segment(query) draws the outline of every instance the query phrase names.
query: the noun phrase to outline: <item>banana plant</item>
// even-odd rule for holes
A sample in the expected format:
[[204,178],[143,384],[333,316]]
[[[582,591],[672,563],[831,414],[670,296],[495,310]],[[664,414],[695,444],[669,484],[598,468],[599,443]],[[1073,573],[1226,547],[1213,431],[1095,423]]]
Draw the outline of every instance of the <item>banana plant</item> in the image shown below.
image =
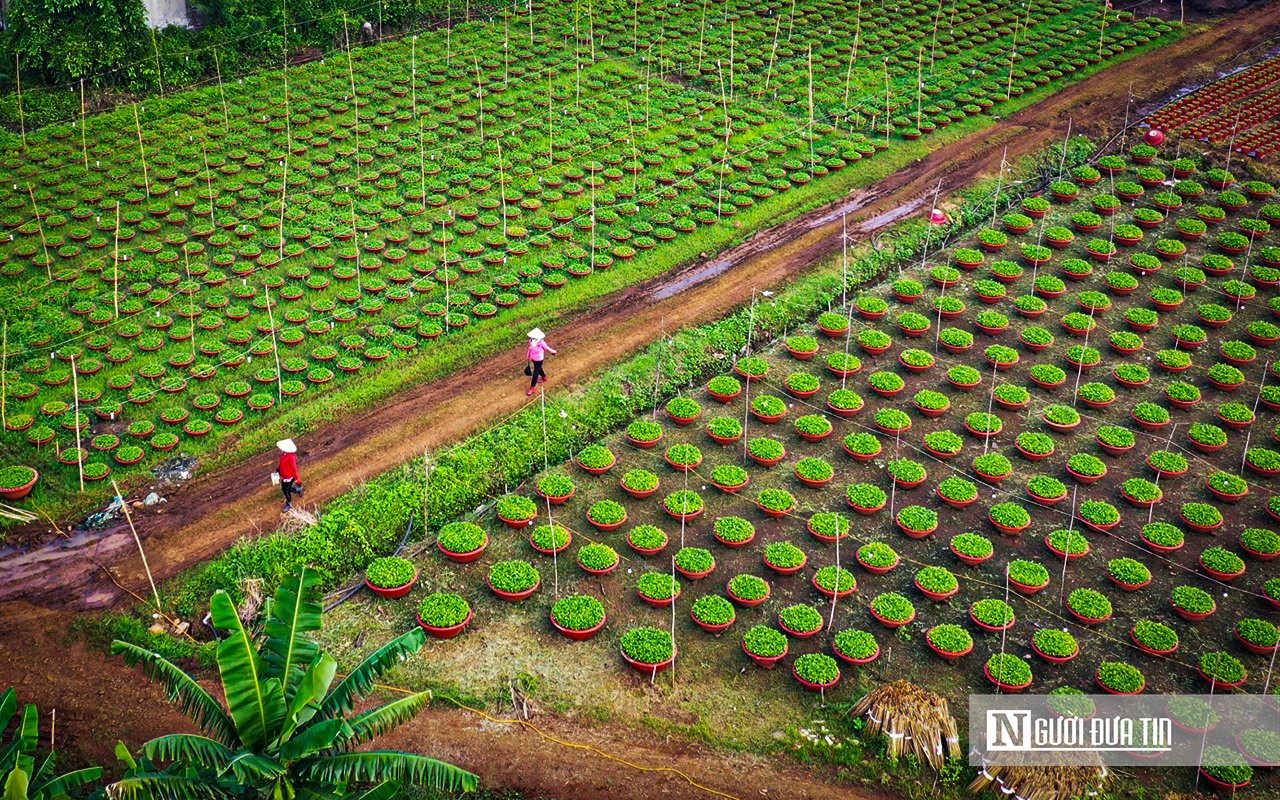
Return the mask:
[[140,665],[147,677],[165,687],[171,702],[195,722],[200,734],[171,734],[148,741],[124,777],[108,787],[108,795],[117,800],[253,798],[324,800],[381,800],[394,796],[403,784],[455,791],[474,791],[478,782],[474,775],[447,763],[414,753],[356,749],[411,719],[431,699],[428,692],[416,693],[357,714],[353,710],[386,670],[418,651],[425,642],[425,632],[417,627],[382,646],[336,684],[337,662],[319,649],[311,634],[321,629],[323,609],[317,572],[305,569],[284,581],[266,608],[261,643],[247,631],[230,597],[222,590],[212,596],[210,609],[214,626],[226,635],[217,645],[216,657],[226,707],[189,675],[156,652],[117,640],[111,648],[131,666]]
[[38,708],[33,704],[26,704],[19,713],[16,689],[8,688],[0,697],[0,732],[6,731],[11,723],[15,723],[11,739],[7,744],[0,743],[0,776],[4,776],[0,798],[4,800],[65,800],[71,791],[97,780],[102,774],[101,767],[91,767],[59,775],[55,774],[55,754],[51,752],[37,765],[38,725]]

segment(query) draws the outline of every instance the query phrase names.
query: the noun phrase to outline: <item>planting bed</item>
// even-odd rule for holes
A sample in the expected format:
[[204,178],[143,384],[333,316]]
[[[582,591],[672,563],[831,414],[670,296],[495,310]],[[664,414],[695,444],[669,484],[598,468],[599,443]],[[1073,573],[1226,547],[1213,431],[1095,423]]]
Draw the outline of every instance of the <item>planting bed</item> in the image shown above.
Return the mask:
[[[854,183],[857,162],[905,139],[972,117],[1169,33],[1168,24],[1115,14],[1103,24],[1087,4],[1059,1],[1025,19],[991,3],[963,3],[929,52],[915,48],[930,8],[855,18],[847,1],[793,9],[776,50],[761,43],[775,23],[739,2],[706,37],[695,37],[689,9],[655,7],[604,15],[597,48],[560,35],[575,21],[565,9],[538,9],[534,19],[506,11],[502,25],[479,23],[353,53],[215,90],[190,93],[29,135],[27,149],[0,162],[0,223],[12,236],[0,243],[0,311],[6,324],[6,429],[0,436],[5,457],[42,469],[36,499],[60,499],[75,488],[78,463],[90,479],[141,473],[178,451],[200,453],[300,407],[320,393],[349,391],[362,377],[482,325],[517,319],[531,301],[548,310],[609,290],[611,283],[594,275],[635,259],[651,274],[694,256],[703,228],[757,227],[814,196],[813,182]],[[814,52],[815,107],[795,103],[797,80],[808,84],[809,44]],[[711,58],[729,66],[725,96],[703,62]],[[836,68],[853,45],[854,69]],[[774,51],[769,70],[757,63],[765,49]],[[99,449],[102,435],[125,443]],[[662,80],[682,72],[692,83]]]
[[[406,668],[413,682],[501,692],[484,657],[514,647],[513,662],[575,707],[617,710],[616,694],[637,681],[618,653],[619,635],[638,626],[675,630],[677,679],[663,698],[637,694],[639,714],[697,715],[729,741],[761,743],[811,683],[854,695],[861,672],[914,679],[955,698],[973,691],[1058,688],[1199,692],[1209,688],[1260,691],[1267,671],[1280,578],[1268,556],[1278,550],[1272,427],[1280,404],[1280,370],[1268,371],[1280,254],[1257,238],[1250,258],[1225,252],[1241,220],[1264,218],[1268,201],[1209,192],[1143,230],[1142,240],[1105,263],[1098,255],[1115,234],[1172,198],[1125,202],[1093,232],[1079,211],[1110,206],[1105,195],[1139,173],[1123,155],[1103,162],[1115,174],[1094,184],[1087,170],[1054,191],[1073,200],[1027,203],[923,264],[907,265],[901,282],[871,287],[845,311],[814,320],[818,351],[781,344],[735,361],[740,394],[724,380],[684,398],[699,404],[700,424],[683,426],[654,413],[664,435],[657,449],[636,448],[620,435],[601,442],[617,459],[610,472],[594,477],[570,462],[553,470],[574,482],[574,497],[551,513],[575,538],[558,560],[534,552],[523,536],[504,533],[491,512],[482,521],[495,539],[487,559],[527,558],[542,572],[542,589],[517,608],[485,596],[483,567],[433,562],[423,570],[428,585],[473,595],[476,619],[467,633]],[[609,623],[588,645],[561,643],[544,622],[557,590],[599,596]],[[374,625],[390,631],[412,624],[412,597],[388,615],[352,605],[337,613],[334,641]],[[931,352],[938,326],[972,333],[973,345],[954,353],[938,348],[933,366],[914,372],[907,349]],[[622,563],[606,577],[587,576],[572,555],[589,540],[608,543]],[[614,533],[593,530],[587,512],[603,500],[622,505],[626,522]],[[624,494],[617,480],[635,469],[658,477],[657,492],[643,501]],[[653,525],[666,533],[666,546],[649,556],[628,545],[629,529]],[[970,272],[950,269],[999,232],[1009,241]],[[708,595],[730,598],[735,613],[700,619],[693,605]],[[978,280],[1002,279],[1009,298],[987,306],[975,297]],[[1216,215],[1224,217],[1201,239],[1181,236],[1179,222]],[[698,448],[699,467],[676,471],[664,454],[670,448]],[[1071,243],[1044,256],[1036,247],[1055,228],[1077,229]],[[897,375],[902,393],[884,398],[872,389],[877,372]],[[874,356],[859,348],[872,330],[888,338],[890,349]],[[789,667],[806,654],[833,655],[844,681],[812,660]],[[1158,257],[1165,238],[1186,244],[1178,260]],[[720,445],[708,432],[741,426],[742,437]],[[784,649],[760,632],[743,637],[757,625],[785,633]],[[661,606],[636,593],[667,581]],[[943,388],[948,407],[929,397],[903,403],[919,391]],[[861,367],[841,378],[826,367],[829,358],[849,373],[848,353]],[[965,304],[958,314],[940,318],[943,297]],[[817,379],[820,392],[801,400],[793,390]],[[744,703],[759,709],[759,722],[740,719]],[[856,407],[850,391],[864,402],[850,418],[830,409]],[[819,437],[814,417],[825,417],[833,433]],[[1256,422],[1240,423],[1259,396]],[[779,669],[758,669],[778,656]]]
[[1234,151],[1261,158],[1272,156],[1280,145],[1280,71],[1280,57],[1272,57],[1187,94],[1179,98],[1148,117],[1146,122],[1151,126],[1178,136],[1187,137],[1219,146],[1230,145]]

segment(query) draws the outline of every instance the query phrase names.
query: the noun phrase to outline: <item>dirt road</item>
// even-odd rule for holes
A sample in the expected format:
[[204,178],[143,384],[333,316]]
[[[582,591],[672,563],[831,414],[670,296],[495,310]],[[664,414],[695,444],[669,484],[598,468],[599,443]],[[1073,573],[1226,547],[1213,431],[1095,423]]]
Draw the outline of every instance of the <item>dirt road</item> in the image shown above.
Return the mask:
[[[1076,131],[1107,134],[1124,115],[1132,86],[1149,98],[1205,75],[1202,64],[1218,65],[1280,31],[1280,3],[1271,1],[1188,38],[1108,70],[1001,121],[992,128],[945,147],[873,187],[761,234],[710,263],[634,287],[608,300],[553,336],[564,354],[553,362],[554,387],[575,383],[655,340],[663,327],[670,330],[714,319],[749,300],[753,290],[791,279],[841,248],[840,208],[849,207],[850,231],[864,236],[926,204],[939,180],[945,193],[997,168],[1005,145],[1011,160],[1064,136],[1069,117]],[[60,748],[76,749],[99,763],[109,763],[116,737],[134,745],[151,735],[182,729],[180,717],[168,712],[161,693],[98,652],[68,642],[67,626],[75,613],[49,610],[115,605],[124,595],[104,574],[99,563],[116,563],[119,582],[142,593],[146,584],[128,530],[67,542],[0,562],[0,616],[0,686],[19,685],[25,699],[58,709]],[[342,420],[308,439],[308,502],[321,503],[430,447],[446,445],[516,410],[526,399],[512,375],[524,355],[513,349],[455,375],[390,399],[378,412]],[[681,778],[601,760],[589,751],[552,744],[529,732],[494,726],[449,710],[432,710],[402,729],[390,744],[418,747],[475,769],[491,784],[524,788],[536,796],[613,797],[622,785],[630,798],[699,797]],[[240,536],[272,529],[278,521],[277,496],[267,488],[245,494],[244,486],[258,486],[273,464],[268,456],[195,480],[176,495],[170,510],[138,519],[154,573],[161,579],[217,553]],[[690,745],[550,720],[550,726],[572,738],[604,740],[637,763],[655,765],[673,761],[700,782],[719,787],[751,786],[750,795],[767,788],[766,796],[850,796],[849,790],[812,777],[800,794],[795,771],[783,783],[769,766]]]

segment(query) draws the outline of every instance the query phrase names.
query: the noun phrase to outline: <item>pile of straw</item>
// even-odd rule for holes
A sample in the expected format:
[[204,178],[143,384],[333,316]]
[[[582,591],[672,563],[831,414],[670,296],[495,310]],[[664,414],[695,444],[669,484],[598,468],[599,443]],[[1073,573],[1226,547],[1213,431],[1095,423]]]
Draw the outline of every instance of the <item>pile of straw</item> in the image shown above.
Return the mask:
[[946,760],[961,757],[957,724],[949,709],[948,701],[939,695],[904,680],[898,680],[873,690],[854,706],[853,713],[858,716],[866,715],[869,723],[868,730],[873,734],[884,734],[888,739],[887,755],[895,760],[908,752],[937,771],[941,769]]

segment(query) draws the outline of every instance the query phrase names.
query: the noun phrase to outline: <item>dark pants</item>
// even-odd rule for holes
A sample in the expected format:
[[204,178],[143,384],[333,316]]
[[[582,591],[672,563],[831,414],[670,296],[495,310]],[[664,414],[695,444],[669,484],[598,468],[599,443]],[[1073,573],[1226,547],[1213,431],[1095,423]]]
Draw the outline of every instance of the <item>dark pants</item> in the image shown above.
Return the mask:
[[291,479],[281,479],[281,488],[286,504],[290,503],[295,492],[295,482]]
[[540,377],[545,379],[546,375],[543,365],[544,361],[531,361],[531,388],[537,385]]

